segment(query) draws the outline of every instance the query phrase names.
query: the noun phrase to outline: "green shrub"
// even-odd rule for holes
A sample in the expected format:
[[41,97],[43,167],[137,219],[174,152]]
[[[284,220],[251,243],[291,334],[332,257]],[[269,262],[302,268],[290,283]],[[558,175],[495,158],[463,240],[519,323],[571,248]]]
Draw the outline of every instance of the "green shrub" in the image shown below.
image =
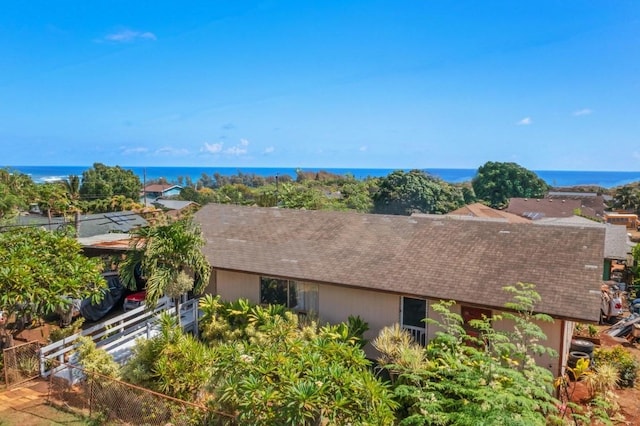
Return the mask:
[[83,325],[85,320],[83,317],[79,317],[79,318],[72,322],[68,327],[62,328],[56,328],[51,330],[49,336],[49,341],[53,343],[75,334],[81,331]]
[[622,387],[633,387],[635,383],[639,366],[638,361],[626,350],[621,346],[617,346],[610,348],[598,348],[594,350],[594,363],[596,366],[604,364],[609,364],[615,367],[619,372],[619,385]]

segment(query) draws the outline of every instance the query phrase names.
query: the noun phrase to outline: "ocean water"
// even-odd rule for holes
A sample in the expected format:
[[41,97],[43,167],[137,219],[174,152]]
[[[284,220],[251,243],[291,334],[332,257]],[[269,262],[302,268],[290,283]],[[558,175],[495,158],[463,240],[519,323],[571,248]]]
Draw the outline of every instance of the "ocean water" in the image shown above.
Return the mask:
[[[285,167],[269,168],[243,167],[121,167],[131,170],[144,182],[165,177],[167,181],[177,183],[180,176],[183,178],[190,177],[194,183],[204,174],[210,176],[216,173],[227,176],[241,172],[245,174],[254,174],[264,177],[279,175],[288,175],[295,179],[297,170],[308,172],[324,171],[342,175],[351,174],[357,179],[364,179],[368,177],[383,177],[397,169],[372,168],[366,169],[352,168],[289,168]],[[578,171],[543,170],[534,172],[549,184],[556,187],[563,186],[594,185],[606,188],[610,188],[640,181],[640,171],[635,172],[625,171]],[[64,179],[71,175],[80,175],[92,166],[4,166],[28,175],[37,183]],[[475,176],[477,169],[433,168],[427,168],[423,170],[449,183],[460,183],[469,181]]]

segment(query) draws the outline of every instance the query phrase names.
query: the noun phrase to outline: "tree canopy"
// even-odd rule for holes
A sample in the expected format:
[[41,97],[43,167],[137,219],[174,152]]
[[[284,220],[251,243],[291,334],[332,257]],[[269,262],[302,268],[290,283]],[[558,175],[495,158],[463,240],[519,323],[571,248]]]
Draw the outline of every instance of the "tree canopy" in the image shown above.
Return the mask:
[[15,216],[20,210],[26,208],[31,201],[35,199],[36,190],[36,186],[28,175],[17,172],[7,168],[0,169],[0,220]]
[[533,172],[524,168],[513,162],[488,162],[481,166],[472,180],[473,189],[477,198],[486,202],[493,208],[500,208],[506,207],[511,197],[542,198],[549,189],[549,185]]
[[463,192],[461,188],[447,183],[420,170],[412,170],[408,172],[400,170],[393,172],[386,177],[380,180],[378,191],[373,195],[374,213],[409,215],[414,212],[443,214],[455,209],[464,205],[465,201]]
[[74,239],[61,233],[45,231],[39,228],[29,227],[14,229],[0,234],[0,309],[9,316],[14,313],[31,315],[42,317],[69,305],[72,299],[83,299],[91,297],[96,302],[100,300],[107,283],[101,275],[103,264],[99,258],[88,258],[82,254],[80,244]]
[[83,172],[82,177],[82,181],[79,192],[83,200],[107,199],[119,195],[135,200],[139,200],[142,187],[140,179],[132,170],[127,170],[118,166],[109,166],[99,163],[94,163],[93,167]]

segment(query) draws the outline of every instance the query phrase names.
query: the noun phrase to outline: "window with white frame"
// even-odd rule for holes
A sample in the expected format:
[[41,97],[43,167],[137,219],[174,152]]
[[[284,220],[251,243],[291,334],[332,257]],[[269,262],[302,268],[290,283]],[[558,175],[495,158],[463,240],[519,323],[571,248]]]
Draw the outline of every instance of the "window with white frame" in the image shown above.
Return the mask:
[[301,282],[270,277],[261,277],[260,282],[260,302],[263,304],[280,304],[299,312],[305,313],[318,312],[318,285],[313,283]]

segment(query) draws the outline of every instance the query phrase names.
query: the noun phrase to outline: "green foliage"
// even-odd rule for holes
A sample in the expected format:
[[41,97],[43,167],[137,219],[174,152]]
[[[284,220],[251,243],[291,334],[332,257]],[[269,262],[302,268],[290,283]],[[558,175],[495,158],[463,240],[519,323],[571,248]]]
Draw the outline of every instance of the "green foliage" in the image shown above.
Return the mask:
[[55,342],[67,337],[71,336],[81,331],[83,325],[85,320],[82,316],[73,321],[68,327],[62,328],[56,328],[51,330],[49,334],[49,342]]
[[464,205],[464,196],[460,187],[449,184],[420,170],[412,170],[407,173],[401,170],[397,170],[380,180],[378,190],[373,196],[373,207],[375,213],[408,215],[415,212],[426,213],[446,213]]
[[[177,291],[186,287],[175,286],[182,273],[188,272],[193,274],[193,289],[196,294],[201,293],[208,282],[211,273],[209,264],[201,249],[204,244],[204,238],[198,225],[189,218],[183,218],[167,224],[161,224],[138,229],[134,233],[130,248],[125,259],[120,266],[120,274],[123,281],[129,288],[136,288],[135,269],[139,264],[147,280],[146,306],[155,306],[158,300],[170,289]],[[176,295],[174,291],[172,296]]]
[[119,378],[120,374],[120,367],[114,360],[105,350],[97,348],[95,344],[90,337],[82,336],[77,339],[78,345],[75,350],[78,355],[78,361],[80,366],[85,370],[89,372],[96,373],[113,378]]
[[132,200],[139,200],[142,185],[140,180],[135,173],[131,170],[124,169],[119,166],[109,166],[99,163],[94,163],[93,167],[83,172],[82,177],[82,183],[79,190],[80,195],[83,200],[108,199],[119,195]]
[[534,173],[512,162],[503,163],[499,162],[488,162],[479,168],[475,176],[472,180],[473,189],[477,198],[486,202],[493,208],[502,208],[507,206],[509,199],[514,197],[541,198],[545,195],[549,188],[548,184]]
[[0,309],[9,317],[13,314],[42,317],[67,307],[71,299],[84,299],[90,297],[96,302],[102,298],[106,283],[101,274],[103,265],[100,259],[83,256],[80,244],[74,239],[67,236],[37,228],[18,228],[0,234]]
[[28,175],[3,167],[0,171],[0,220],[11,218],[18,214],[19,211],[27,207],[29,203],[35,201],[35,196],[37,189],[36,185]]
[[611,208],[631,212],[640,213],[640,188],[637,181],[634,183],[619,187],[614,190],[613,198],[611,204]]
[[615,346],[610,348],[601,347],[594,349],[594,363],[596,368],[604,364],[609,364],[616,368],[619,373],[619,377],[618,384],[622,387],[634,387],[638,373],[639,363],[623,346]]
[[[539,346],[540,332],[533,322],[538,318],[532,314],[532,308],[537,299],[533,286],[524,283],[504,289],[514,294],[514,302],[508,306],[514,313],[475,321],[473,326],[481,332],[478,338],[467,335],[464,330],[462,318],[450,310],[454,302],[443,302],[431,306],[443,319],[439,321],[429,320],[430,324],[438,328],[437,336],[424,349],[418,348],[400,335],[397,339],[403,345],[397,352],[386,352],[384,360],[391,362],[384,366],[391,371],[394,378],[394,395],[401,408],[395,414],[399,425],[466,425],[489,424],[512,425],[545,425],[548,417],[557,414],[556,401],[551,394],[553,376],[549,372],[535,364],[531,354],[548,351]],[[491,324],[506,319],[514,325],[509,332],[496,331]]]
[[378,191],[373,195],[374,213],[409,215],[414,212],[443,214],[448,212],[464,205],[464,196],[460,187],[451,185],[420,170],[412,170],[407,173],[399,169],[380,180]]
[[131,382],[174,397],[195,402],[200,398],[200,394],[212,374],[215,358],[213,351],[201,343],[191,335],[183,333],[177,324],[174,317],[164,314],[161,321],[162,325],[160,336],[151,339],[139,341],[133,351],[133,356],[123,369],[123,378]]
[[201,299],[200,308],[203,313],[201,323],[205,344],[183,335],[172,318],[163,316],[161,333],[152,339],[139,342],[134,351],[134,355],[124,368],[124,377],[137,384],[193,401],[205,402],[214,410],[235,413],[239,424],[264,425],[295,425],[392,424],[394,404],[386,385],[375,377],[360,347],[348,336],[365,332],[367,325],[354,316],[348,324],[319,328],[314,324],[300,328],[297,317],[281,306],[254,306],[243,300],[232,303],[221,303],[218,297],[207,295]]

